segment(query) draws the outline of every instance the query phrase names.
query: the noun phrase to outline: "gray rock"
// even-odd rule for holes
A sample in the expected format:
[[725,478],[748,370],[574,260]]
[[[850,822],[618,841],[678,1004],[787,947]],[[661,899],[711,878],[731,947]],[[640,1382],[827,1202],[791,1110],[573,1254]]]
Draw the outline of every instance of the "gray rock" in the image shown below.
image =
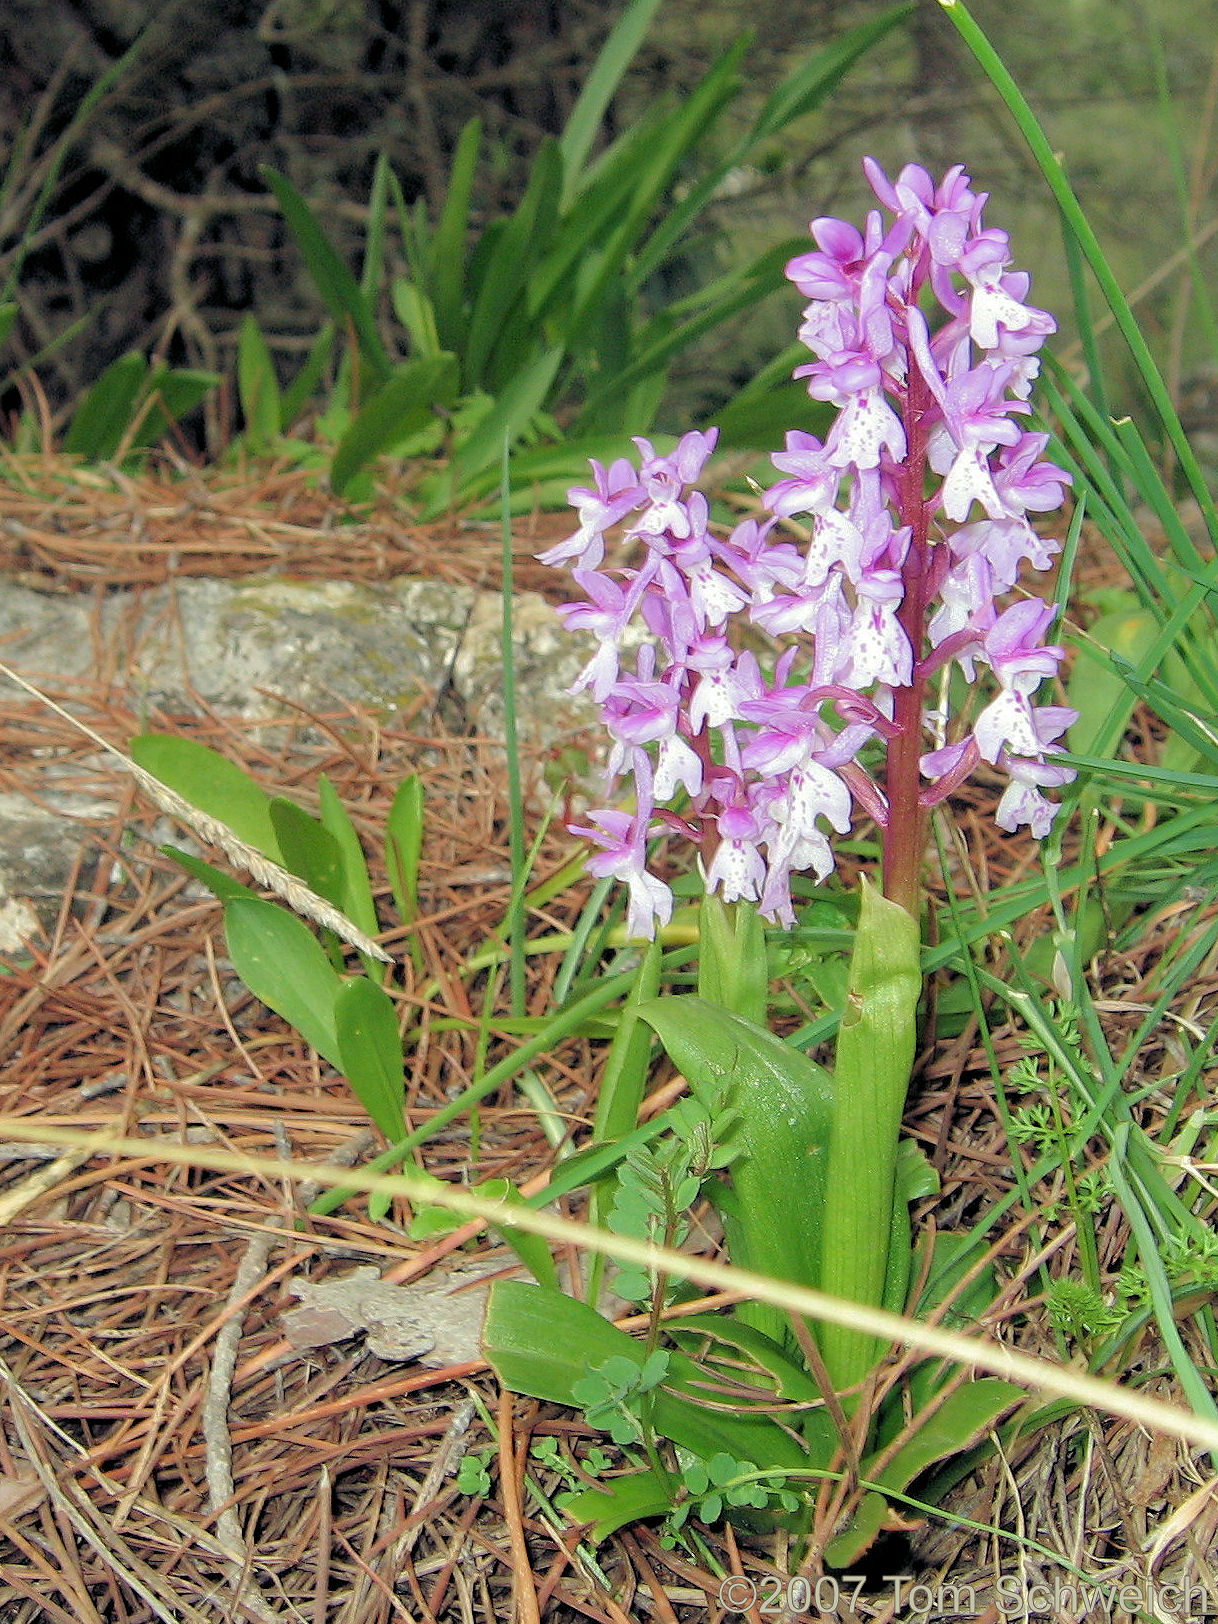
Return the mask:
[[[0,597],[0,658],[29,680],[62,689],[64,680],[104,674],[140,714],[150,709],[170,716],[212,710],[249,720],[251,730],[299,709],[331,715],[353,708],[389,716],[426,698],[435,703],[448,729],[492,739],[503,737],[505,723],[501,596],[412,578],[377,584],[269,578],[237,581],[186,579],[147,592],[113,592],[98,609],[86,598],[47,595],[9,581]],[[109,815],[113,808],[51,792],[41,807],[16,794],[0,796],[0,950],[11,951],[36,913],[47,923],[54,915],[83,832],[80,820]],[[513,599],[513,640],[519,732],[525,748],[543,751],[596,724],[596,707],[586,694],[566,694],[595,646],[590,639],[568,635],[549,605],[533,593]],[[48,789],[56,769],[48,763]]]
[[89,823],[112,814],[114,804],[80,795],[40,788],[40,802],[35,802],[18,793],[0,793],[0,953],[18,952],[23,942],[56,920],[81,843],[88,839]]

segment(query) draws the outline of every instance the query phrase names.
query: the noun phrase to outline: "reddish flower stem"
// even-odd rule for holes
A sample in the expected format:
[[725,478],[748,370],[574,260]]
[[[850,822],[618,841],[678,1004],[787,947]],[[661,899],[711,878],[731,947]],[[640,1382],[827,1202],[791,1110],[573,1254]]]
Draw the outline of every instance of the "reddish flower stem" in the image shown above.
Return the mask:
[[911,356],[903,413],[907,445],[900,478],[900,519],[912,532],[903,568],[904,594],[898,617],[914,652],[910,686],[894,690],[894,720],[900,732],[888,745],[886,776],[888,819],[883,842],[884,896],[900,905],[916,919],[920,908],[920,880],[925,837],[925,816],[919,800],[922,723],[926,678],[919,670],[927,606],[932,592],[930,580],[932,547],[929,538],[929,509],[924,494],[928,430],[925,422],[934,398]]

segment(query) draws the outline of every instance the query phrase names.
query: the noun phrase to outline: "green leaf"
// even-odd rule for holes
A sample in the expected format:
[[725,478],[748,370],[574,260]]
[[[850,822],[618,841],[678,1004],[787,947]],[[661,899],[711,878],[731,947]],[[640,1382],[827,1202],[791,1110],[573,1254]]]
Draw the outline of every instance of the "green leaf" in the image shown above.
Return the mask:
[[[835,1070],[837,1098],[825,1191],[823,1252],[820,1285],[828,1293],[871,1306],[881,1305],[886,1293],[904,1298],[904,1283],[890,1279],[895,1177],[899,1133],[916,1045],[917,1008],[922,988],[919,925],[903,907],[884,898],[864,879],[850,975],[850,988],[837,1039]],[[838,1387],[851,1386],[865,1375],[881,1352],[876,1338],[827,1323],[819,1335],[827,1368]],[[908,1250],[900,1261],[907,1269]]]
[[179,866],[210,889],[219,901],[224,902],[240,899],[258,900],[255,892],[225,872],[218,869],[199,858],[170,845],[163,845],[159,849]]
[[[1160,755],[1163,767],[1184,770],[1218,758],[1211,732],[1197,726],[1197,718],[1209,718],[1214,708],[1199,679],[1209,686],[1212,656],[1204,651],[1216,636],[1199,612],[1194,618],[1195,634],[1191,636],[1178,621],[1187,607],[1190,579],[1171,567],[1165,581],[1165,600],[1180,605],[1168,626],[1161,626],[1155,611],[1128,592],[1108,596],[1112,607],[1090,627],[1067,685],[1067,700],[1080,714],[1069,734],[1070,750],[1074,755],[1093,756],[1102,752],[1123,727],[1137,699],[1144,699],[1167,724],[1167,736]],[[1095,643],[1108,652],[1107,663],[1096,654]],[[1163,680],[1148,677],[1156,661]],[[1173,646],[1163,647],[1170,636]]]
[[563,162],[564,186],[561,207],[565,211],[581,186],[584,167],[606,110],[626,70],[636,55],[661,0],[630,0],[602,47],[563,130],[559,145]]
[[[574,1387],[588,1371],[616,1358],[624,1358],[640,1371],[646,1362],[647,1348],[604,1319],[593,1308],[567,1295],[518,1281],[498,1281],[491,1290],[483,1336],[484,1351],[503,1385],[517,1392],[578,1408]],[[769,1416],[708,1408],[700,1367],[682,1353],[671,1353],[666,1385],[654,1392],[650,1417],[657,1433],[706,1459],[721,1450],[768,1467],[797,1469],[808,1462],[802,1446]]]
[[763,393],[742,391],[713,413],[713,423],[720,430],[719,446],[764,451],[783,442],[784,434],[794,427],[825,438],[835,410],[811,398],[802,382],[777,384]]
[[502,456],[504,441],[513,444],[530,423],[545,402],[558,371],[564,352],[560,346],[548,350],[514,376],[511,382],[500,392],[491,411],[483,417],[453,458],[453,473],[457,488],[461,489],[466,480],[480,473]]
[[371,309],[380,287],[384,262],[384,249],[389,190],[394,178],[386,155],[382,152],[377,155],[369,198],[367,223],[365,231],[363,260],[361,269],[360,290]]
[[562,182],[562,161],[556,142],[548,141],[540,148],[535,159],[526,192],[514,214],[492,240],[471,317],[465,352],[466,390],[482,386],[490,354],[498,342],[511,309],[528,284],[531,269],[548,244],[557,218],[558,198]]
[[[380,929],[367,863],[359,836],[332,784],[325,774],[320,774],[318,785],[322,826],[335,841],[339,862],[338,895],[331,900],[369,937],[378,936]],[[365,973],[379,986],[383,981],[387,967],[380,961],[361,955]]]
[[370,1118],[390,1145],[405,1137],[404,1110],[405,1087],[402,1043],[395,1005],[383,989],[363,976],[342,982],[333,998],[333,1019],[342,1071]]
[[[419,775],[411,774],[399,783],[386,823],[385,856],[389,882],[399,917],[404,925],[411,925],[418,918],[418,875],[424,828],[424,787]],[[417,970],[422,971],[422,947],[413,933],[410,939],[411,958]]]
[[861,56],[914,11],[912,5],[900,5],[851,30],[801,64],[769,96],[752,129],[735,148],[729,148],[719,162],[706,169],[674,207],[669,207],[632,268],[636,287],[654,275],[716,195],[726,175],[751,163],[756,147],[779,133],[794,120],[816,110]]
[[588,1487],[558,1496],[556,1504],[574,1524],[592,1524],[586,1537],[595,1548],[619,1528],[668,1513],[672,1505],[672,1490],[670,1480],[655,1469],[614,1477],[612,1490]]
[[785,282],[785,267],[798,244],[786,241],[769,250],[750,266],[741,266],[699,294],[693,313],[685,320],[673,321],[678,312],[669,306],[661,323],[653,322],[630,343],[621,369],[607,369],[609,376],[591,392],[580,419],[592,419],[607,401],[622,397],[644,380],[665,372],[670,361],[741,310],[749,309]]
[[[885,1488],[903,1492],[925,1469],[938,1460],[965,1452],[1007,1410],[1028,1397],[1021,1388],[995,1378],[984,1378],[958,1387],[922,1423],[916,1415],[910,1425],[917,1428],[880,1471],[870,1473],[865,1461],[859,1474]],[[851,1524],[829,1544],[825,1552],[825,1563],[835,1568],[849,1568],[863,1555],[879,1533],[888,1508],[881,1492],[871,1491],[864,1498]]]
[[704,1314],[682,1316],[669,1321],[667,1328],[668,1335],[681,1346],[718,1351],[736,1365],[739,1380],[753,1380],[751,1373],[739,1367],[749,1362],[773,1378],[773,1391],[784,1401],[807,1404],[818,1403],[821,1397],[819,1388],[802,1364],[796,1364],[778,1343],[738,1317]]
[[728,49],[676,111],[665,117],[641,164],[635,163],[633,184],[624,209],[607,239],[593,275],[586,280],[572,308],[565,330],[569,342],[590,317],[590,313],[600,304],[608,286],[621,275],[628,259],[637,252],[642,234],[683,160],[726,104],[738,93],[742,82],[736,71],[750,41],[743,37]]
[[[978,1251],[970,1236],[953,1231],[939,1230],[933,1234],[929,1267],[926,1271],[925,1284],[916,1306],[918,1317],[927,1317],[932,1309],[944,1301],[962,1277],[973,1269],[978,1260]],[[975,1324],[992,1305],[997,1294],[997,1279],[994,1267],[988,1266],[979,1270],[969,1284],[953,1296],[951,1308],[941,1317],[947,1327],[965,1329]],[[924,1253],[928,1237],[924,1235],[919,1244]]]
[[281,428],[285,431],[292,427],[318,389],[333,352],[334,326],[328,322],[319,332],[302,367],[283,394],[280,415]]
[[343,983],[312,932],[294,915],[270,901],[241,899],[226,903],[224,913],[227,944],[234,969],[253,994],[284,1019],[339,1072],[344,1071],[335,1024],[335,1003]]
[[923,1149],[912,1139],[904,1138],[898,1143],[895,1173],[895,1188],[898,1198],[907,1204],[940,1191],[939,1175]]
[[4,344],[9,337],[15,324],[19,308],[15,302],[7,302],[0,305],[0,345]]
[[[957,1388],[922,1422],[916,1415],[909,1424],[917,1429],[880,1471],[869,1471],[864,1461],[860,1475],[885,1488],[903,1492],[933,1462],[966,1452],[1005,1412],[1028,1397],[1021,1387],[988,1376]],[[850,1524],[824,1549],[827,1566],[848,1569],[856,1564],[878,1537],[889,1508],[882,1493],[872,1489],[863,1498]]]
[[192,410],[219,382],[219,374],[158,364],[150,373],[144,357],[131,352],[108,366],[81,402],[62,442],[69,456],[82,456],[87,461],[104,461],[124,446],[131,451],[157,443],[172,423]]
[[638,1017],[639,1006],[655,998],[659,986],[661,959],[660,942],[654,941],[648,945],[617,1024],[598,1090],[591,1149],[626,1136],[634,1131],[646,1086],[652,1041],[651,1033]]
[[872,20],[854,27],[811,56],[769,94],[751,132],[750,146],[779,133],[794,120],[816,110],[839,84],[847,71],[858,59],[898,25],[914,16],[915,7],[911,4],[899,4]]
[[238,394],[245,424],[245,442],[256,455],[272,445],[282,429],[281,398],[270,349],[256,319],[248,313],[242,321],[239,333],[237,357]]
[[131,739],[129,748],[133,761],[192,805],[227,826],[238,838],[281,865],[284,860],[271,817],[271,796],[240,768],[214,750],[194,740],[162,734],[145,734]]
[[[518,1230],[506,1221],[491,1225],[540,1285],[557,1291],[559,1287],[557,1271],[548,1243],[542,1237]],[[508,1207],[529,1205],[516,1186],[508,1178],[487,1181],[478,1187],[478,1193],[488,1198],[501,1200]]]
[[866,1552],[881,1532],[889,1511],[888,1504],[883,1495],[871,1490],[864,1495],[847,1528],[825,1547],[825,1563],[836,1570],[849,1569],[857,1558]]
[[350,324],[355,333],[360,351],[376,385],[384,383],[390,375],[391,364],[377,330],[371,306],[353,275],[324,234],[313,212],[303,198],[285,177],[264,165],[259,172],[274,194],[326,307],[340,325]]
[[1066,702],[1080,714],[1069,730],[1068,741],[1072,753],[1089,755],[1095,743],[1108,729],[1106,725],[1112,712],[1119,708],[1126,720],[1135,703],[1135,697],[1112,664],[1090,657],[1089,644],[1097,644],[1103,649],[1121,654],[1136,666],[1153,645],[1159,628],[1154,616],[1130,594],[1128,606],[1102,616],[1088,628],[1088,642],[1080,647],[1081,658],[1077,660],[1067,682]]
[[439,337],[434,309],[430,300],[415,283],[404,277],[394,279],[391,291],[394,310],[409,334],[413,354],[420,359],[433,359],[442,353],[443,347]]
[[[592,1157],[615,1141],[619,1146],[633,1134],[647,1083],[653,1038],[650,1028],[637,1017],[638,1006],[654,998],[660,987],[661,944],[654,940],[647,948],[618,1021],[602,1074],[594,1119],[592,1143],[579,1157],[566,1157],[560,1171],[568,1177],[573,1175],[572,1160],[579,1160],[584,1171],[580,1183],[594,1178]],[[589,1210],[590,1221],[601,1227],[613,1203],[613,1189],[605,1182],[592,1187]],[[592,1259],[588,1273],[588,1300],[597,1302],[605,1261],[599,1253]]]
[[757,1027],[765,1027],[768,1013],[769,971],[764,929],[757,909],[748,904],[725,905],[716,893],[703,897],[699,912],[698,994],[701,1000],[753,1023]]
[[594,1185],[619,1166],[631,1152],[650,1144],[675,1124],[676,1120],[671,1112],[664,1112],[628,1135],[593,1143],[563,1158],[552,1171],[549,1183],[529,1199],[529,1204],[540,1209],[572,1190]]
[[105,460],[113,456],[132,420],[136,403],[147,376],[147,362],[142,355],[130,351],[108,366],[77,407],[63,441],[62,449],[66,455],[80,457],[87,461]]
[[320,896],[342,909],[341,861],[337,842],[319,822],[289,800],[276,797],[270,803],[270,817],[283,857],[284,866]]
[[[822,1068],[760,1026],[698,997],[680,996],[641,1006],[638,1013],[653,1026],[674,1064],[685,1074],[695,1095],[727,1076],[734,1082],[730,1100],[742,1117],[736,1139],[741,1149],[731,1168],[731,1190],[721,1198],[722,1215],[733,1263],[783,1281],[814,1287],[819,1285],[825,1170],[834,1104],[834,1082]],[[741,1317],[781,1345],[789,1335],[785,1313],[771,1305],[742,1304]]]
[[440,342],[451,351],[459,351],[464,343],[465,331],[466,256],[473,180],[481,141],[481,122],[475,117],[463,128],[454,154],[444,206],[432,240],[429,262],[429,289]]
[[171,426],[197,407],[220,382],[219,374],[196,369],[158,367],[147,379],[144,396],[149,403],[146,409],[142,400],[139,407],[139,421],[128,437],[130,449],[150,447],[160,441]]
[[[663,123],[663,112],[657,108],[643,114],[639,121],[619,137],[607,154],[598,159],[598,177],[562,216],[560,229],[528,280],[527,298],[530,315],[538,322],[572,303],[582,276],[596,263],[604,242],[628,205],[634,181]],[[572,345],[578,348],[578,335]]]
[[[32,250],[47,206],[59,185],[62,169],[68,158],[80,153],[79,137],[103,100],[127,75],[139,56],[159,31],[153,18],[139,32],[123,54],[115,58],[82,95],[73,94],[73,115],[58,131],[49,152],[40,155],[35,171],[41,181],[35,197],[25,202],[21,232],[14,247],[5,246],[8,259],[7,271],[0,293],[0,303],[7,303],[18,290],[27,254]],[[51,103],[40,100],[35,118],[20,124],[10,148],[9,159],[0,189],[0,212],[9,220],[13,186],[26,178],[26,162],[30,156],[29,137],[32,126],[38,125]]]
[[[369,1171],[379,1171],[401,1159],[401,1154],[435,1135],[438,1131],[503,1086],[541,1055],[550,1054],[564,1038],[586,1032],[611,1003],[628,991],[629,975],[623,974],[603,976],[589,990],[547,1019],[505,1057],[436,1111],[397,1146],[369,1164]],[[322,1214],[335,1210],[347,1198],[347,1194],[332,1190],[315,1200],[310,1210]]]
[[[1007,1410],[1026,1399],[1027,1394],[1022,1388],[997,1378],[987,1377],[959,1385],[924,1421],[914,1416],[912,1424],[916,1429],[911,1437],[875,1476],[875,1481],[883,1487],[904,1491],[931,1463],[968,1449]],[[865,1466],[862,1475],[868,1476]]]
[[456,401],[459,378],[458,358],[446,352],[435,357],[413,361],[395,369],[372,399],[358,412],[338,444],[330,468],[330,484],[336,493],[341,494],[356,474],[376,456],[423,429],[434,420],[438,407],[449,407]]
[[1061,157],[1040,125],[1010,73],[961,0],[943,8],[1006,105],[1039,166],[1060,210],[1064,229],[1072,233],[1114,317],[1204,517],[1211,536],[1218,536],[1218,513],[1195,454],[1184,431],[1167,386],[1155,362],[1137,319],[1067,178]]
[[[560,445],[518,448],[512,457],[510,471],[513,484],[512,510],[531,512],[541,505],[562,506],[569,486],[587,483],[589,458],[595,457],[609,465],[616,457],[634,453],[627,435],[614,433],[583,436]],[[500,472],[492,466],[468,480],[463,493],[467,502],[500,492]],[[446,475],[429,492],[423,518],[437,518],[451,508],[451,479]],[[655,434],[650,436],[659,454],[665,454],[676,444],[675,437]]]

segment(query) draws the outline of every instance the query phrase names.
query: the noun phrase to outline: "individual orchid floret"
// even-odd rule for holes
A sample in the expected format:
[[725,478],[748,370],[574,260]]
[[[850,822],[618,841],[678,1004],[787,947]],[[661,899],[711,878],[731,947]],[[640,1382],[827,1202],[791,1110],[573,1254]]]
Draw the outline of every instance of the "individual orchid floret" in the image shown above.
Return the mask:
[[1004,763],[1011,780],[1004,792],[995,815],[997,826],[1011,833],[1026,824],[1036,838],[1044,838],[1048,833],[1058,808],[1039,792],[1045,787],[1059,788],[1073,780],[1073,769],[1053,759],[1056,752],[1055,742],[1076,718],[1076,713],[1068,708],[1045,706],[1034,712],[1034,726],[1039,748],[1032,757],[1008,756]]
[[652,937],[657,922],[664,926],[672,916],[673,900],[671,889],[647,870],[646,831],[638,818],[615,809],[591,814],[594,827],[571,825],[571,832],[582,836],[601,848],[587,860],[588,872],[599,878],[612,877],[628,886],[628,930],[632,936]]
[[635,441],[642,458],[638,479],[650,504],[641,522],[633,528],[636,534],[663,535],[667,530],[676,538],[689,536],[693,527],[683,493],[700,475],[716,444],[718,431],[713,429],[707,433],[692,432],[682,437],[672,455],[661,457],[647,439],[637,436]]
[[842,470],[829,462],[823,443],[814,435],[797,430],[786,433],[786,451],[772,454],[773,466],[793,477],[775,483],[766,494],[766,505],[775,516],[788,517],[807,512],[826,513],[832,510],[842,481]]
[[995,764],[1002,749],[1013,755],[1035,758],[1043,751],[1033,715],[1032,696],[1045,678],[1054,675],[1065,651],[1059,646],[1041,644],[1041,639],[1056,614],[1054,607],[1035,600],[1024,600],[1003,611],[983,641],[984,655],[1002,685],[1002,692],[979,716],[973,731],[982,759]]
[[580,521],[579,529],[570,537],[538,556],[541,562],[551,566],[572,561],[575,567],[595,569],[604,558],[604,535],[644,499],[645,493],[631,464],[625,458],[616,460],[607,470],[593,458],[591,463],[594,479],[594,489],[576,487],[568,491],[568,501],[576,508]]
[[706,872],[706,887],[709,895],[718,891],[725,903],[742,900],[757,901],[766,880],[766,865],[760,850],[763,824],[742,794],[724,806],[717,819],[718,844],[713,858]]
[[573,694],[589,687],[597,701],[603,701],[618,676],[621,641],[637,607],[641,595],[636,581],[625,578],[621,581],[592,569],[575,569],[572,576],[587,596],[587,601],[563,604],[557,609],[568,630],[588,630],[598,639],[598,648],[569,691]]
[[1052,511],[1061,506],[1070,476],[1051,462],[1040,460],[1049,440],[1047,433],[1025,432],[1006,449],[1000,452],[994,472],[994,484],[1001,498],[1004,511],[1010,515]]

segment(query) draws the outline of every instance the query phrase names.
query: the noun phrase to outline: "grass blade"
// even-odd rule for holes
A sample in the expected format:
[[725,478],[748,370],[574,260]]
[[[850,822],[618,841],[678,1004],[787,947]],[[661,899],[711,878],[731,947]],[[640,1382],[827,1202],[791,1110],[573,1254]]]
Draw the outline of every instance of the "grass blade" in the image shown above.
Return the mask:
[[148,405],[128,427],[116,451],[120,454],[154,445],[162,439],[171,426],[196,408],[221,381],[219,374],[198,369],[158,367],[149,378],[144,392]]
[[461,493],[469,480],[484,472],[500,454],[505,444],[512,445],[528,427],[542,407],[553,384],[564,355],[562,347],[552,347],[517,373],[500,393],[491,411],[480,421],[453,458],[452,473],[456,492]]
[[335,330],[333,323],[327,323],[320,330],[302,367],[283,394],[280,417],[280,426],[285,431],[291,428],[317,391],[332,355]]
[[266,452],[282,430],[282,401],[269,346],[255,317],[248,313],[242,321],[239,333],[237,359],[237,379],[239,400],[245,425],[244,440],[250,452],[256,455]]
[[142,355],[131,351],[109,365],[89,390],[77,408],[63,441],[65,455],[82,457],[86,461],[108,460],[116,452],[133,417],[135,406],[147,376],[147,362]]
[[[18,288],[27,253],[58,183],[62,169],[80,134],[112,87],[121,79],[145,48],[153,32],[153,25],[149,24],[141,30],[127,50],[104,71],[80,100],[68,125],[58,136],[53,157],[47,168],[37,195],[29,212],[0,291],[0,304],[9,303]],[[6,191],[17,170],[17,154],[15,150],[6,171],[4,187]],[[173,5],[165,8],[165,16],[172,14]]]
[[391,183],[396,187],[396,179],[393,175],[387,158],[383,152],[377,155],[369,198],[368,213],[360,280],[360,290],[370,309],[380,288],[383,271],[388,202]]
[[429,290],[440,342],[447,348],[459,352],[465,337],[466,259],[473,180],[481,144],[481,121],[474,118],[463,128],[454,154],[444,206],[430,246],[428,265]]
[[1218,544],[1218,515],[1203,475],[1183,429],[1168,390],[1126,298],[1108,264],[1094,232],[1070,186],[1059,158],[1011,75],[961,0],[938,0],[1013,116],[1058,204],[1067,229],[1073,233],[1103,293],[1208,526],[1211,538]]
[[342,982],[333,1000],[333,1018],[342,1072],[373,1123],[390,1144],[399,1141],[405,1134],[404,1110],[405,1088],[402,1042],[394,1003],[382,989],[362,976]]
[[669,210],[641,254],[631,276],[635,286],[640,285],[657,270],[714,195],[726,174],[747,163],[756,146],[781,132],[791,121],[817,109],[839,84],[854,63],[885,36],[914,13],[915,7],[900,3],[869,22],[858,25],[808,58],[771,92],[749,133],[730,154],[701,177],[678,204]]
[[[673,307],[665,311],[660,334],[649,342],[646,329],[632,347],[633,354],[629,364],[588,394],[579,421],[592,420],[608,401],[621,398],[636,384],[664,370],[670,360],[719,325],[784,285],[784,268],[798,244],[785,241],[768,250],[749,266],[741,267],[705,289],[698,295],[699,312],[672,326]],[[807,400],[806,387],[800,391]]]
[[357,281],[323,232],[313,212],[303,198],[285,177],[264,165],[259,172],[275,196],[326,307],[339,324],[353,328],[361,354],[374,382],[382,385],[389,377],[391,364],[376,327],[372,310]]
[[[532,268],[550,243],[558,217],[558,202],[562,181],[562,161],[556,141],[544,144],[537,155],[523,200],[491,244],[472,311],[465,353],[467,390],[484,384],[491,355],[499,342],[511,310],[527,286]],[[523,361],[525,356],[496,357],[500,368]]]
[[606,110],[628,66],[635,56],[659,5],[659,0],[631,0],[612,30],[584,84],[559,141],[564,177],[560,207],[564,214],[583,185],[588,156]]
[[520,767],[515,678],[515,653],[513,639],[513,561],[511,515],[508,500],[510,482],[509,445],[505,434],[502,446],[501,480],[502,606],[501,644],[503,671],[504,722],[508,793],[510,865],[513,883],[506,924],[510,953],[511,1012],[518,1017],[526,1012],[526,969],[524,956],[526,867],[525,860],[524,803]]
[[658,127],[656,139],[647,153],[644,166],[635,168],[634,180],[622,218],[605,243],[600,264],[576,300],[564,329],[567,343],[575,346],[579,333],[603,299],[607,287],[620,276],[629,257],[638,251],[641,235],[681,163],[725,105],[737,95],[743,83],[737,71],[749,41],[744,38],[726,50],[676,114],[667,117]]
[[354,418],[335,450],[330,469],[331,488],[340,496],[353,478],[375,457],[432,423],[438,406],[449,407],[456,401],[459,384],[459,364],[456,357],[446,352],[437,357],[412,361],[398,368]]

